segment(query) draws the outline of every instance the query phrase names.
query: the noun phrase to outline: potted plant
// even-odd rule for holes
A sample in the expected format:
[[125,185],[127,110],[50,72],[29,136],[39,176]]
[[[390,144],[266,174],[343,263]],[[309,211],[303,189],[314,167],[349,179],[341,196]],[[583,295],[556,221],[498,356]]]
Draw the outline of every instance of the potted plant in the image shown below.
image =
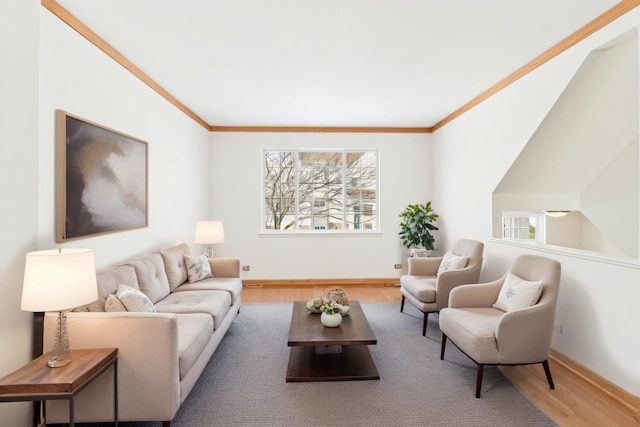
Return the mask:
[[439,230],[435,223],[439,216],[433,210],[430,201],[425,204],[414,204],[410,205],[399,215],[402,219],[400,226],[401,230],[399,234],[402,240],[403,245],[409,249],[422,247],[427,251],[435,250],[435,239],[430,231]]
[[340,305],[331,300],[326,300],[320,308],[321,312],[321,322],[324,326],[329,327],[336,327],[340,325],[342,321],[342,317],[343,306]]

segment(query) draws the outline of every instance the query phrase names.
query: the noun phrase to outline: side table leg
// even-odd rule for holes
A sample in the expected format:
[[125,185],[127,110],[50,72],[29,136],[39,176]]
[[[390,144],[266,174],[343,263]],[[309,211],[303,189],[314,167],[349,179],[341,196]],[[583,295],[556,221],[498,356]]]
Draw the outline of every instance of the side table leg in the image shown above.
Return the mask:
[[117,427],[118,425],[118,360],[116,359],[114,363],[114,425]]
[[69,427],[74,427],[75,423],[74,422],[74,397],[73,394],[69,400]]

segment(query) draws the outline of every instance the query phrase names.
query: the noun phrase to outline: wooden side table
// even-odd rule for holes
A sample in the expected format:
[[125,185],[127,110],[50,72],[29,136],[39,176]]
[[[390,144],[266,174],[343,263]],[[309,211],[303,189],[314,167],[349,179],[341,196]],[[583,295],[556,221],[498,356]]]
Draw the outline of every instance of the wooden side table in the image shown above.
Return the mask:
[[[5,377],[0,380],[0,402],[62,400],[69,400],[69,426],[74,427],[74,396],[111,366],[114,366],[114,425],[118,426],[117,357],[118,348],[106,348],[104,349],[93,349],[71,350],[72,363],[63,367],[51,368],[46,365],[50,354],[45,354],[35,359],[28,364]],[[46,425],[46,410],[43,418]]]

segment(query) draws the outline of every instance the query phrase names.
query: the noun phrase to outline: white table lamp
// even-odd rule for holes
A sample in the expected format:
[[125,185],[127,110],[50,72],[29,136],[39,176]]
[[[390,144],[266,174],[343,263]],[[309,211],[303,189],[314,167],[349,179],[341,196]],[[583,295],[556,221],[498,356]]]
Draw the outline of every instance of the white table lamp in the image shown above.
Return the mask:
[[58,321],[48,366],[53,367],[65,366],[71,362],[68,334],[66,324],[66,316],[64,311],[96,300],[98,296],[94,257],[93,251],[89,249],[69,248],[31,252],[26,255],[26,259],[21,307],[25,311],[37,312],[58,311]]
[[212,257],[212,244],[224,243],[224,230],[222,221],[198,221],[196,225],[195,240],[195,244],[201,244],[208,245],[207,251],[206,253],[207,257]]

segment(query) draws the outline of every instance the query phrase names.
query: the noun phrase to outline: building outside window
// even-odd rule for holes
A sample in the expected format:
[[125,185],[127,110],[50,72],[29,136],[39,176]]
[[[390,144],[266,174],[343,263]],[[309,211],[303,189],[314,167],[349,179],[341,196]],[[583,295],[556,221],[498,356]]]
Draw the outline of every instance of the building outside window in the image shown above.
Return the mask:
[[263,169],[263,232],[278,231],[294,232],[333,231],[349,232],[363,230],[369,232],[378,230],[378,150],[265,150]]

